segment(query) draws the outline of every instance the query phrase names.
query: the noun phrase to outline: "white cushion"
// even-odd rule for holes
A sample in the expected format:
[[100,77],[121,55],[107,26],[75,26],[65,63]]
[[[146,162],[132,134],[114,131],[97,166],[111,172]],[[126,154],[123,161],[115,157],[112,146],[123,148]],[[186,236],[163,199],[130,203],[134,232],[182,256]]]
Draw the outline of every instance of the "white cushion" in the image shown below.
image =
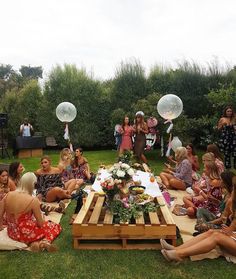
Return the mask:
[[1,231],[0,232],[0,250],[13,250],[20,249],[18,250],[25,249],[28,247],[25,243],[24,243],[16,241],[10,238],[7,233],[7,228],[5,228]]

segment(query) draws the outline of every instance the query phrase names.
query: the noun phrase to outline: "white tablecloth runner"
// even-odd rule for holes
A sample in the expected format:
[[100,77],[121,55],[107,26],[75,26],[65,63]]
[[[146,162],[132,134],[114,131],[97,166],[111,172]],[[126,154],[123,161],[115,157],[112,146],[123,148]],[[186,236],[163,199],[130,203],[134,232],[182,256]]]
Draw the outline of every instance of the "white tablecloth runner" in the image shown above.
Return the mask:
[[[159,186],[156,180],[156,178],[154,182],[150,182],[150,176],[151,174],[146,172],[140,171],[138,171],[134,174],[133,179],[135,181],[141,181],[141,185],[146,187],[145,192],[147,194],[153,197],[163,196],[162,195]],[[98,172],[98,174],[92,186],[93,190],[94,190],[97,192],[102,192],[102,188],[100,184],[106,179],[112,176],[111,175],[106,169],[99,169]]]

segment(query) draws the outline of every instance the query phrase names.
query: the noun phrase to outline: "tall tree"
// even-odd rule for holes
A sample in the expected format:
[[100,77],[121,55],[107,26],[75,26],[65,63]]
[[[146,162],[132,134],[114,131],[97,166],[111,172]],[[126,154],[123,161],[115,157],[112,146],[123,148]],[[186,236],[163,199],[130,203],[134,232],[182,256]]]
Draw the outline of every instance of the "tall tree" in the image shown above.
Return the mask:
[[27,66],[21,66],[21,68],[19,70],[21,74],[24,79],[34,79],[38,80],[38,78],[42,78],[43,71],[42,66],[35,67]]

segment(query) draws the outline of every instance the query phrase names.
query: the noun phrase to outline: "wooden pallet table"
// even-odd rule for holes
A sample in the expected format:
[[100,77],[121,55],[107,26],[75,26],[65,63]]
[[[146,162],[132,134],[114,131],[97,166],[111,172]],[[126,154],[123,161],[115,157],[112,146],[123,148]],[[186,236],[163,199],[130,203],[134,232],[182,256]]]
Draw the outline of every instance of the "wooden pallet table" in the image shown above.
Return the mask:
[[78,214],[72,226],[73,245],[75,249],[160,249],[159,239],[163,238],[164,239],[171,240],[172,245],[176,245],[176,226],[163,197],[158,197],[156,201],[161,205],[157,212],[149,212],[147,216],[145,216],[141,213],[134,223],[118,224],[113,224],[113,216],[109,210],[104,207],[105,196],[100,196],[93,192],[91,192],[87,198],[85,203]]

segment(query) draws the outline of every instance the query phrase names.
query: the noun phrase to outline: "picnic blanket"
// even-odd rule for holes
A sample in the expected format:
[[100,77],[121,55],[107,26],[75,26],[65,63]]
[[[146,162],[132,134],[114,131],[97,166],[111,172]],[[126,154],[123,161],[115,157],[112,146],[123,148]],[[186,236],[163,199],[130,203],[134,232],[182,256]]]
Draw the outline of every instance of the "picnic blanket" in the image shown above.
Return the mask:
[[[7,228],[5,228],[1,231],[0,232],[0,250],[28,250],[28,246],[24,243],[16,241],[10,238],[7,233]],[[62,213],[54,212],[50,212],[48,216],[45,216],[45,220],[49,220],[59,224],[62,216],[63,215]],[[56,203],[44,203],[52,206],[58,206],[58,204]],[[70,201],[66,203],[65,204],[66,208],[69,205]]]
[[[186,215],[187,216],[178,216],[172,213],[173,218],[180,231],[183,242],[187,241],[193,237],[192,235],[195,231],[194,227],[196,223],[196,219],[192,218],[190,218]],[[236,257],[234,257],[228,254],[223,251],[218,247],[210,252],[194,256],[189,257],[192,261],[196,261],[204,259],[213,259],[217,258],[221,256],[224,256],[228,262],[231,262],[236,263]],[[172,190],[168,190],[168,191],[172,197],[175,197],[174,204],[170,207],[171,213],[175,205],[176,204],[183,204],[183,197],[187,195],[188,195],[186,191]]]

